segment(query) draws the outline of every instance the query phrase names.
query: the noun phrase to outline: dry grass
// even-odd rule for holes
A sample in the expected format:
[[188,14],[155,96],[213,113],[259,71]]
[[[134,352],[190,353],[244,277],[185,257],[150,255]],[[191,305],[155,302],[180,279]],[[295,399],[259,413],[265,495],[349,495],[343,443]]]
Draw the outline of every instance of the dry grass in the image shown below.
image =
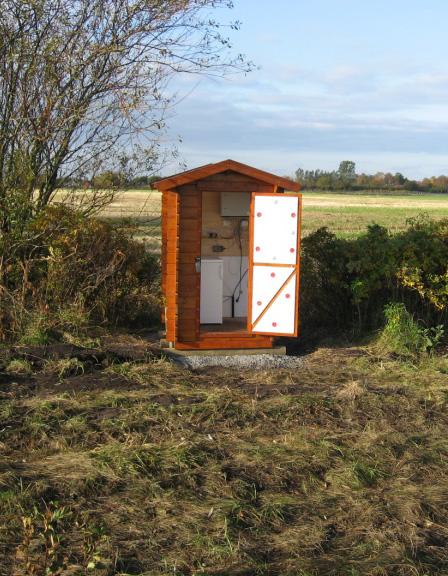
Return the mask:
[[406,220],[425,212],[433,219],[448,217],[448,195],[424,194],[392,195],[316,193],[312,192],[304,192],[303,231],[305,235],[325,225],[339,237],[354,237],[365,231],[368,225],[375,224],[383,225],[393,232],[398,232],[405,228]]
[[[303,234],[306,235],[322,226],[326,226],[340,237],[353,237],[364,231],[368,225],[375,223],[381,224],[396,232],[405,228],[406,220],[426,211],[432,218],[448,217],[448,195],[424,194],[392,195],[319,193],[304,191]],[[156,250],[160,249],[160,221],[161,195],[158,191],[130,190],[119,195],[112,204],[104,210],[103,215],[115,221],[130,218],[135,219],[139,229],[138,237],[148,242],[151,249]]]
[[[191,373],[162,361],[119,364],[70,372],[47,363],[32,378],[22,372],[1,374],[2,463],[0,470],[0,574],[121,575],[320,575],[422,576],[448,573],[448,463],[447,358],[428,359],[416,367],[373,355],[368,349],[318,349],[300,371],[240,372],[220,369]],[[98,380],[98,387],[84,385]]]

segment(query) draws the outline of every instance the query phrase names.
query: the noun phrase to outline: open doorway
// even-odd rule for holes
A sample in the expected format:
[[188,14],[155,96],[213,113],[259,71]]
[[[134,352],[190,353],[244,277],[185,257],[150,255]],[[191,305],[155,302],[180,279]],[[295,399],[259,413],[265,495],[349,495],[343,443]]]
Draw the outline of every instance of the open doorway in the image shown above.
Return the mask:
[[200,308],[200,329],[202,334],[212,332],[223,333],[236,332],[247,333],[248,299],[248,265],[250,192],[234,192],[202,191],[201,281]]

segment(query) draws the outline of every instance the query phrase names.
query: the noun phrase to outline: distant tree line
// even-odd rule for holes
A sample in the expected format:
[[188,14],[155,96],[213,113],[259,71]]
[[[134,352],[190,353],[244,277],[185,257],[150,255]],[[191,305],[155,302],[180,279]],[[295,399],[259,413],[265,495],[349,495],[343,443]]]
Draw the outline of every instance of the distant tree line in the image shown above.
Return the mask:
[[91,184],[96,188],[114,188],[121,189],[150,188],[152,183],[158,181],[162,177],[155,175],[148,176],[150,175],[131,176],[122,174],[123,173],[109,171],[96,175]]
[[104,189],[113,189],[117,190],[130,189],[149,189],[152,183],[161,179],[161,176],[153,175],[144,175],[133,177],[114,171],[106,171],[95,175],[91,180],[69,179],[61,179],[60,184],[61,187],[87,188]]
[[398,172],[394,174],[381,172],[371,175],[363,173],[359,174],[356,171],[356,165],[354,161],[345,160],[340,163],[338,170],[330,171],[296,169],[295,177],[302,185],[303,189],[328,190],[334,191],[351,190],[411,191],[433,192],[440,193],[448,193],[448,176],[443,175],[435,177],[435,176],[418,180],[409,179]]
[[[337,191],[349,190],[354,191],[368,190],[375,191],[415,191],[441,193],[448,193],[448,175],[434,176],[420,180],[409,179],[399,172],[393,174],[389,172],[378,172],[374,174],[356,173],[356,163],[347,159],[339,163],[338,169],[333,171],[296,169],[295,179],[302,184],[303,189]],[[61,185],[87,188],[106,189],[149,189],[152,183],[160,180],[161,176],[155,175],[147,175],[133,176],[127,171],[105,171],[96,175],[90,180],[84,181],[74,180],[61,182]]]

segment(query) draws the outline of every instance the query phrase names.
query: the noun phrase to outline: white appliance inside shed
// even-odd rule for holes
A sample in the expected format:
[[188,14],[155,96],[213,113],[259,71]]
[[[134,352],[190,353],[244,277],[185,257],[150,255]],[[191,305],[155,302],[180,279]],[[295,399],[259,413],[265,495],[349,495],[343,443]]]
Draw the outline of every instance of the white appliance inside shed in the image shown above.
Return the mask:
[[209,258],[201,258],[201,278],[200,313],[200,324],[222,324],[223,320],[223,260],[220,258]]

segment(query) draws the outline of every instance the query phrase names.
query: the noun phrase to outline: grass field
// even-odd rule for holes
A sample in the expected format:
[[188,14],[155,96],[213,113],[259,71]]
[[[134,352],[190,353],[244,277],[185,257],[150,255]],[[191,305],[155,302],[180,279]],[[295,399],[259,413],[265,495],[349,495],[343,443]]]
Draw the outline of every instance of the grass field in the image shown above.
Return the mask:
[[404,228],[406,220],[424,212],[432,218],[441,218],[448,217],[448,195],[422,194],[397,196],[385,195],[334,194],[326,193],[305,192],[303,202],[303,231],[305,235],[322,226],[326,226],[340,237],[349,237],[358,235],[369,225],[375,223],[385,226],[394,233]]
[[323,348],[309,355],[302,369],[260,372],[213,369],[192,373],[144,353],[144,344],[137,341],[133,356],[142,345],[139,361],[116,360],[118,337],[112,351],[107,347],[64,358],[61,349],[54,350],[57,359],[46,358],[35,348],[0,360],[1,465],[0,470],[0,575],[117,576],[441,576],[448,573],[448,427],[447,358],[433,358],[413,367],[362,348]]
[[[171,364],[157,347],[158,334],[109,334],[97,327],[94,339],[84,341],[89,348],[67,344],[0,346],[0,576],[443,576],[448,574],[448,351],[404,359],[374,343],[348,346],[345,340],[308,351],[294,370],[274,369],[263,371],[217,368],[192,371]],[[437,196],[385,197],[325,194],[304,194],[304,234],[325,224],[341,235],[354,235],[374,221],[399,230],[406,218],[427,210],[434,217],[448,216],[445,200]],[[160,245],[160,194],[130,191],[118,198],[103,214],[111,220],[138,219],[141,234],[156,251]],[[305,348],[301,340],[287,340],[290,351]]]
[[[432,218],[441,218],[448,217],[448,195],[424,194],[390,195],[319,193],[305,191],[303,198],[303,234],[306,235],[322,226],[326,226],[340,237],[352,237],[360,234],[370,224],[377,223],[387,227],[393,232],[403,229],[407,219],[425,212]],[[130,190],[120,194],[112,204],[102,214],[111,219],[134,218],[139,226],[138,236],[148,241],[154,250],[160,245],[160,216],[161,194],[155,191]]]

